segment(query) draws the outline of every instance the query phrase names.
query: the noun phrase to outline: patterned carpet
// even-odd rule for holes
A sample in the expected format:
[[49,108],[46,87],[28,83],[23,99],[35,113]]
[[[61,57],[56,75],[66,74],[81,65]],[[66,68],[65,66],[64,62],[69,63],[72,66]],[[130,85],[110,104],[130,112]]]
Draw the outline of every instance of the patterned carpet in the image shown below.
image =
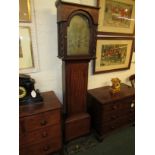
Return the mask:
[[65,150],[65,154],[68,155],[74,155],[80,152],[84,152],[94,147],[96,147],[99,142],[97,140],[93,134],[91,134],[91,135],[83,137],[80,138],[72,141],[67,144],[64,149]]
[[134,155],[135,153],[135,128],[133,127],[124,127],[126,128],[119,129],[113,132],[106,137],[105,138],[102,142],[99,142],[96,138],[94,134],[89,135],[84,137],[79,138],[70,142],[64,146],[64,155]]

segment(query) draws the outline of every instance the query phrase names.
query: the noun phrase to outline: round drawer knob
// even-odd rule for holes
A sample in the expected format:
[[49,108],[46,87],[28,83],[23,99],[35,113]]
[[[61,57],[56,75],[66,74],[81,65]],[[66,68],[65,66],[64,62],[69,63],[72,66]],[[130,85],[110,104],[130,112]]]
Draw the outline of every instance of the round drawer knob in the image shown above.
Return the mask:
[[47,121],[45,120],[43,120],[39,123],[43,126],[47,124]]
[[43,132],[42,135],[42,137],[47,137],[48,136],[47,132]]
[[115,129],[115,127],[113,126],[111,126],[111,129]]
[[114,115],[110,117],[112,118],[111,119],[113,120],[117,118],[118,117]]
[[49,145],[45,145],[47,146],[44,146],[43,150],[46,151],[48,151],[50,149]]
[[111,108],[114,109],[114,110],[118,108],[117,107],[116,105]]

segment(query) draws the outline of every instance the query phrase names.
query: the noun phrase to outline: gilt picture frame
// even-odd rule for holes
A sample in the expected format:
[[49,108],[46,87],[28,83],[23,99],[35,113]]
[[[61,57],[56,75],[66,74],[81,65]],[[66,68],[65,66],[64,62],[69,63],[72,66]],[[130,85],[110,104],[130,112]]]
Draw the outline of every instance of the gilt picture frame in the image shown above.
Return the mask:
[[96,74],[100,73],[111,72],[121,70],[129,69],[131,64],[131,60],[133,51],[133,38],[131,37],[99,37],[97,38],[96,55],[96,60],[94,60],[94,62],[93,73]]
[[33,51],[32,45],[31,32],[30,27],[26,26],[20,26],[19,29],[19,68],[20,70],[25,69],[29,69],[34,67]]
[[98,34],[112,34],[116,35],[129,36],[134,35],[135,19],[135,1],[133,0],[98,0],[98,6],[100,7],[99,11],[98,28]]
[[30,0],[19,0],[19,22],[25,22],[26,24],[26,22],[30,23],[31,21],[31,9]]

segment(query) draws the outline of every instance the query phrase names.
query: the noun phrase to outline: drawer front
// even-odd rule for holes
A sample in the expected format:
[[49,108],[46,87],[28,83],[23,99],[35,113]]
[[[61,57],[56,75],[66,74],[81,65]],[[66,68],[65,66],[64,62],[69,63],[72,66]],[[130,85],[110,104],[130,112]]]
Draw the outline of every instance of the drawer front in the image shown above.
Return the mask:
[[52,139],[56,138],[61,137],[61,129],[60,125],[55,125],[47,127],[31,132],[30,132],[20,135],[20,145],[25,145],[30,144],[28,145],[38,143],[40,142],[48,139]]
[[114,111],[111,112],[111,111],[108,113],[103,113],[102,116],[102,120],[101,118],[102,123],[110,122],[116,120],[125,116],[129,116],[130,114],[130,116],[135,114],[135,109],[133,108],[129,108],[131,109],[127,109]]
[[125,117],[125,116],[122,118],[120,118],[109,123],[102,124],[101,130],[101,134],[103,134],[113,130],[117,129],[117,128],[127,124],[132,123],[134,122],[135,118],[134,114],[131,114],[129,115]]
[[90,132],[90,118],[88,117],[89,118],[85,118],[73,121],[69,123],[66,123],[65,126],[65,140],[68,141],[77,137],[80,136],[87,134]]
[[127,99],[126,99],[115,102],[108,104],[106,104],[104,105],[102,110],[104,114],[109,113],[111,111],[116,111],[125,109],[129,109],[134,108],[135,104],[133,100],[133,98],[129,98]]
[[28,146],[26,147],[21,148],[19,152],[20,155],[46,155],[50,153],[55,152],[61,149],[61,143],[60,138],[56,138],[54,139],[50,139],[52,140],[45,141],[42,143],[37,144]]
[[42,113],[35,115],[27,117],[21,118],[20,121],[20,129],[21,127],[20,131],[23,133],[20,133],[20,134],[31,131],[42,128],[43,127],[50,126],[55,124],[60,123],[60,111],[58,110],[53,110],[55,111],[50,111],[43,113]]

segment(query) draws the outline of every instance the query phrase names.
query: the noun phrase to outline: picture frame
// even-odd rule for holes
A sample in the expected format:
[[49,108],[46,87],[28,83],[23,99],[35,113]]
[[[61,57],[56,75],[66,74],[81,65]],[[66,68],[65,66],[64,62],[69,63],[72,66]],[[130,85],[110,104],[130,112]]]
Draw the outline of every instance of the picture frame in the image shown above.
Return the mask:
[[93,71],[94,74],[102,73],[115,71],[129,69],[131,64],[132,55],[133,51],[133,38],[131,37],[125,37],[127,38],[121,37],[99,37],[97,38],[96,55],[96,59],[93,64],[94,64]]
[[97,2],[99,7],[100,7],[99,11],[98,28],[98,34],[106,34],[116,35],[129,36],[134,35],[135,23],[135,1],[133,0],[98,0]]
[[29,22],[27,23],[31,22],[31,11],[30,0],[19,0],[19,22]]
[[29,69],[34,68],[33,50],[32,45],[31,32],[30,27],[26,26],[20,26],[19,29],[19,68],[20,70],[25,69]]

